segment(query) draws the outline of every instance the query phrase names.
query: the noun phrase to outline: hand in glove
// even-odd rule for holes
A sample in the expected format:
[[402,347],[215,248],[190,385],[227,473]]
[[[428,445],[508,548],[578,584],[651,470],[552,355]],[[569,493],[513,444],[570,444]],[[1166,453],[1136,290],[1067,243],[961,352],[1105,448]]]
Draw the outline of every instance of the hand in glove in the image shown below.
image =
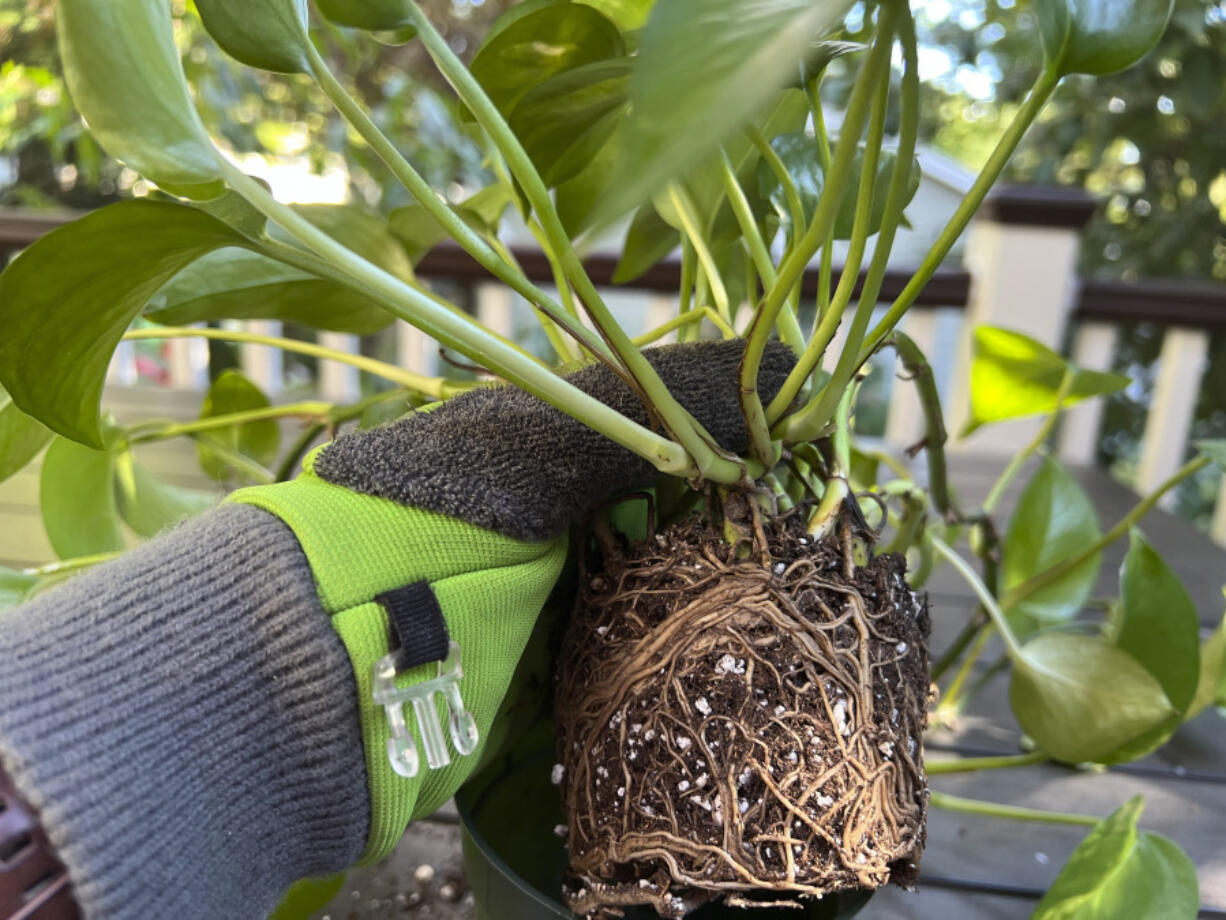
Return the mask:
[[[411,819],[430,813],[454,794],[473,768],[538,614],[564,565],[569,525],[609,496],[655,482],[651,465],[521,390],[486,387],[376,430],[343,437],[311,454],[295,481],[237,491],[221,508],[0,617],[0,765],[37,812],[67,871],[86,920],[264,918],[294,880],[378,859],[392,848]],[[721,446],[740,452],[746,448],[736,375],[743,342],[667,346],[645,352],[669,388]],[[572,383],[646,425],[644,406],[609,370],[594,365],[569,376]],[[395,692],[448,674],[457,663],[464,674],[420,713]],[[783,346],[771,346],[758,385],[769,400],[795,360]],[[448,763],[431,763],[420,733],[433,710]],[[0,920],[4,919],[4,874],[0,872]]]

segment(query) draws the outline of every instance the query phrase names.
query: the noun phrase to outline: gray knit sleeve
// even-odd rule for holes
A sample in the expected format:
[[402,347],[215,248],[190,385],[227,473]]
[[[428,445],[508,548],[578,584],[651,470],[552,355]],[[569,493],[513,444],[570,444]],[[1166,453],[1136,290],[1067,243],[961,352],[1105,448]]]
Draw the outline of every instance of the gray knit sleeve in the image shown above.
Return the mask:
[[40,816],[68,871],[87,920],[218,920],[262,920],[295,878],[339,871],[361,857],[368,827],[369,803],[351,664],[317,599],[309,566],[292,532],[278,519],[249,505],[223,506],[115,562],[85,573],[23,606],[0,615],[0,761]]

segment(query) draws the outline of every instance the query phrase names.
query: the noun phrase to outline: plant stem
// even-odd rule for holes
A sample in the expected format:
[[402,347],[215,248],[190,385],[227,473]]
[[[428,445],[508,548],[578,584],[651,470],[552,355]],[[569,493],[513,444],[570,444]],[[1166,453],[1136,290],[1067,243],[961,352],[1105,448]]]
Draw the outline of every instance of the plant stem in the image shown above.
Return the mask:
[[1010,658],[1016,661],[1022,656],[1021,646],[1009,626],[1000,606],[974,570],[961,556],[938,537],[930,534],[930,539],[934,548],[938,554],[943,556],[950,562],[976,594],[1001,634]]
[[767,425],[766,414],[756,387],[761,358],[778,314],[818,247],[829,243],[851,171],[857,146],[883,73],[888,73],[894,30],[899,4],[892,3],[881,8],[877,39],[862,66],[848,102],[840,135],[814,216],[803,237],[792,246],[779,268],[776,283],[771,286],[750,325],[746,349],[741,368],[742,409],[756,451],[770,442],[770,435],[759,430]]
[[969,653],[963,661],[958,671],[937,707],[938,712],[957,712],[963,688],[973,669],[974,665],[985,649],[993,634],[993,629],[989,626],[979,632]]
[[1017,806],[1012,806],[959,797],[931,790],[930,801],[933,806],[951,811],[1032,822],[1064,824],[1084,826],[1097,826],[1103,819],[1091,816],[1047,811]]
[[[424,330],[442,344],[447,345],[648,460],[660,471],[687,476],[694,467],[684,448],[624,416],[569,383],[541,363],[456,310],[445,308],[363,259],[271,196],[266,189],[220,155],[218,160],[229,183],[255,207],[305,245],[367,285],[383,299],[388,310]],[[739,479],[740,468],[736,468],[725,475]]]
[[[268,484],[275,481],[275,475],[260,463],[237,450],[232,449],[223,443],[215,441],[210,441],[205,444],[211,452],[216,454],[238,471],[244,472],[252,479],[262,484]],[[201,444],[198,433],[188,435]]]
[[1050,758],[1044,752],[1038,751],[1025,754],[937,761],[925,761],[925,771],[930,775],[952,774],[994,769],[1003,769],[1029,766],[1048,762]]
[[646,333],[634,339],[635,345],[641,347],[659,339],[676,329],[692,323],[700,322],[704,318],[710,320],[720,331],[722,336],[725,340],[735,338],[735,332],[716,311],[709,307],[701,307],[684,312]]
[[671,183],[666,190],[670,203],[675,210],[690,241],[709,286],[719,314],[726,322],[730,320],[729,301],[726,289],[709,247],[699,227],[693,204],[683,188],[677,183]]
[[965,228],[1008,161],[1023,136],[1059,83],[1062,75],[1049,68],[1043,71],[1018,113],[1001,138],[967,194],[904,289],[869,335],[860,353],[860,361],[866,360],[890,332],[926,285]]
[[976,608],[966,624],[948,648],[931,668],[931,680],[936,683],[958,659],[980,632],[988,624],[981,606]]
[[1210,459],[1202,455],[1194,458],[1183,466],[1136,505],[1114,526],[1097,540],[1061,562],[1007,591],[1001,599],[1001,606],[1011,607],[1058,580],[1070,571],[1124,535],[1152,509],[1166,492],[1210,463]]
[[[687,454],[700,477],[724,483],[739,482],[743,472],[741,464],[722,456],[698,433],[693,419],[675,398],[614,318],[587,274],[566,233],[545,184],[520,143],[490,98],[415,2],[408,0],[408,16],[435,64],[492,139],[522,187],[543,228],[552,252],[557,256],[598,332],[630,373],[630,382]],[[585,416],[575,416],[596,429]],[[596,428],[610,437],[609,432]]]
[[944,446],[948,437],[943,418],[943,413],[932,367],[921,350],[910,337],[897,330],[893,337],[897,353],[916,388],[925,418],[926,432],[924,443],[928,469],[928,490],[934,506],[946,519],[954,512],[949,495],[947,468]]
[[331,72],[325,61],[304,31],[302,46],[308,57],[312,74],[325,94],[341,114],[383,161],[396,178],[464,250],[495,276],[521,295],[596,354],[608,360],[612,357],[603,342],[573,317],[568,317],[562,307],[537,287],[511,263],[498,255],[447,203],[443,201],[381,131],[361,106],[346,90]]
[[115,559],[122,555],[124,551],[115,551],[76,557],[21,570],[23,575],[38,577],[52,576],[80,570]]
[[[831,150],[820,97],[820,82],[822,74],[805,83],[808,96],[817,144],[818,157],[824,174],[829,172],[831,164]],[[818,291],[816,297],[815,327],[829,307],[833,266],[833,247],[828,243],[822,247],[819,275]]]
[[805,215],[802,201],[794,181],[781,158],[755,125],[750,125],[745,130],[747,136],[771,171],[781,186],[791,220],[791,245],[796,246],[805,230]]
[[[783,426],[790,438],[808,438],[825,426],[840,393],[863,364],[858,352],[883,284],[895,236],[900,223],[911,179],[914,152],[918,135],[919,105],[918,65],[914,26],[908,5],[900,4],[899,27],[905,65],[901,91],[900,140],[882,212],[883,216],[863,289],[849,328],[846,343],[829,381],[808,405]],[[865,154],[852,241],[853,249],[859,234],[864,234],[855,252],[854,269],[850,275],[846,264],[833,300],[819,327],[826,327],[832,337],[854,289],[866,241],[877,161],[883,135],[885,107],[888,98],[889,68],[887,63],[882,86],[882,98],[875,100]],[[798,392],[802,381],[812,374],[822,356],[818,353],[804,356],[772,403],[767,415],[777,436],[783,434],[776,425],[790,406],[789,386]],[[806,371],[802,367],[806,358],[811,365]],[[821,344],[822,352],[830,341]]]
[[1063,403],[1071,389],[1074,379],[1074,370],[1070,367],[1064,373],[1056,398],[1056,407],[1047,417],[1030,443],[1021,451],[1014,455],[991,489],[982,506],[985,513],[991,513],[998,504],[1009,484],[1029,458],[1045,444],[1053,431],[1062,411]]
[[836,413],[836,425],[832,440],[834,459],[831,475],[827,477],[826,489],[809,525],[809,531],[819,540],[828,536],[837,520],[843,503],[851,492],[847,476],[850,469],[850,414],[857,390],[856,386],[849,386],[846,390]]
[[325,431],[326,427],[323,423],[315,422],[305,427],[292,444],[274,473],[274,481],[281,482],[288,480],[292,477],[303,456],[317,436]]
[[299,402],[207,417],[184,423],[168,424],[144,433],[135,429],[147,427],[142,425],[128,431],[126,439],[129,444],[145,443],[253,422],[297,416],[316,417],[325,417],[333,407],[330,403],[315,401]]
[[436,399],[444,399],[470,388],[472,384],[462,383],[437,377],[426,377],[365,356],[352,354],[297,340],[236,330],[201,328],[159,327],[131,330],[123,335],[125,340],[199,337],[209,339],[275,347],[287,351],[346,364]]

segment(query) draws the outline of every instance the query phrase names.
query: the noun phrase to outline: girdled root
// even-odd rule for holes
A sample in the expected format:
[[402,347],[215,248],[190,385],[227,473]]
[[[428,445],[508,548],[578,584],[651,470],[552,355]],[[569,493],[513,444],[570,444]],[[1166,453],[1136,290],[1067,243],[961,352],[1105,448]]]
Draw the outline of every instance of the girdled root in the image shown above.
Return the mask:
[[675,526],[586,578],[561,656],[557,710],[571,876],[564,889],[570,908],[580,915],[615,916],[628,904],[652,905],[663,917],[678,917],[714,898],[740,904],[750,897],[789,904],[837,891],[913,882],[924,840],[927,792],[922,760],[922,736],[929,696],[927,602],[908,588],[900,556],[879,556],[856,568],[838,540],[815,545],[797,519],[765,522],[769,561],[737,561],[730,546],[695,521]]

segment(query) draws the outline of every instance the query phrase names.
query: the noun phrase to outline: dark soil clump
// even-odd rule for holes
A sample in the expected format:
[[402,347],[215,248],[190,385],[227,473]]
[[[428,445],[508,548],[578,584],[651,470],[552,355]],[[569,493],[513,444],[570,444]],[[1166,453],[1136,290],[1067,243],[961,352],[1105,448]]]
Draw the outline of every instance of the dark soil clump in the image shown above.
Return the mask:
[[766,523],[766,557],[738,560],[732,548],[697,519],[674,526],[585,576],[561,657],[557,706],[560,760],[571,864],[565,894],[571,909],[584,916],[617,916],[624,905],[647,904],[673,919],[718,897],[732,904],[793,904],[831,892],[914,882],[924,837],[927,794],[921,740],[929,694],[927,601],[907,587],[902,557],[884,554],[855,567],[850,537],[815,543],[795,516]]

